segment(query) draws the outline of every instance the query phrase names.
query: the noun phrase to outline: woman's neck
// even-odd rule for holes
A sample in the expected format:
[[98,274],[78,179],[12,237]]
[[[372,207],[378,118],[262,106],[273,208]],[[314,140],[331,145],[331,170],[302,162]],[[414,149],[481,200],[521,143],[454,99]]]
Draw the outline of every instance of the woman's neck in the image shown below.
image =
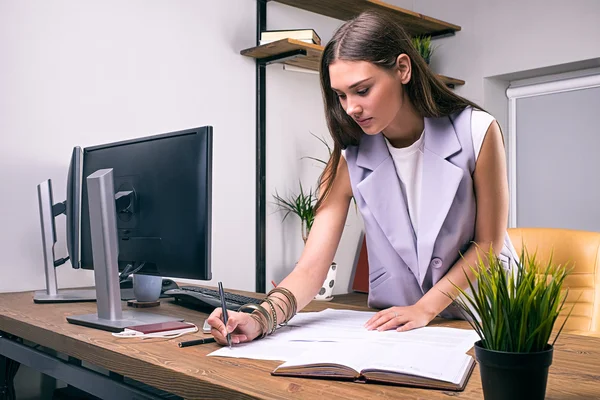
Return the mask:
[[395,118],[385,129],[383,133],[393,147],[400,148],[407,147],[411,145],[419,139],[424,129],[424,119],[416,110],[412,104],[408,99],[405,99]]

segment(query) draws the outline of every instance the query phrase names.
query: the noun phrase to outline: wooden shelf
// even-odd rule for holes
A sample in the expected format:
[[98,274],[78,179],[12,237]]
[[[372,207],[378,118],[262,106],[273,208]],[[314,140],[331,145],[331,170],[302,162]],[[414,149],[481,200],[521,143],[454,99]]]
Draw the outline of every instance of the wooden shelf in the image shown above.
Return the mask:
[[453,78],[438,74],[437,77],[448,86],[453,87],[463,85],[464,85],[466,81],[454,78]]
[[304,56],[300,56],[283,60],[281,62],[286,64],[308,69],[318,71],[320,66],[320,61],[324,48],[321,46],[300,41],[293,39],[283,39],[274,42],[243,50],[240,52],[242,55],[258,59],[262,59],[276,56],[297,50],[305,50],[307,54]]
[[[246,49],[241,51],[242,55],[258,59],[269,59],[277,56],[299,50],[304,50],[307,54],[284,59],[280,61],[274,61],[311,70],[318,71],[320,67],[320,60],[324,47],[292,39],[283,39],[260,46]],[[437,75],[447,86],[452,87],[459,85],[464,85],[465,81],[441,75]]]
[[436,19],[377,0],[274,0],[277,2],[319,14],[342,20],[349,20],[364,11],[369,10],[374,10],[387,13],[400,23],[411,36],[426,35],[437,36],[449,34],[461,30],[460,26]]

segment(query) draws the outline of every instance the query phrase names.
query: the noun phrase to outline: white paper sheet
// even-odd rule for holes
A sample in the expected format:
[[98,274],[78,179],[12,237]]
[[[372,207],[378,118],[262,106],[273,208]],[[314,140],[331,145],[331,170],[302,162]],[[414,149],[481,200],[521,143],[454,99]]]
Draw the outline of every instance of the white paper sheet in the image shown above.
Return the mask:
[[[376,313],[356,311],[328,309],[320,312],[299,313],[290,322],[288,327],[281,328],[274,334],[263,339],[240,345],[234,345],[232,349],[222,348],[208,355],[231,357],[288,361],[299,357],[304,353],[316,352],[320,347],[318,342],[333,342],[345,345],[353,351],[372,345],[381,345],[382,354],[404,354],[408,357],[415,353],[421,357],[428,355],[434,356],[442,351],[456,355],[466,353],[479,338],[473,330],[438,327],[425,327],[406,332],[386,331],[368,331],[363,325]],[[378,361],[384,362],[385,358],[378,357]],[[444,356],[440,353],[440,359]]]
[[297,327],[293,326],[279,328],[276,335],[271,335],[259,340],[256,340],[251,342],[233,345],[231,349],[226,346],[207,355],[210,356],[215,356],[270,360],[286,361],[298,356],[306,351],[314,350],[320,348],[320,345],[330,343],[328,342],[304,341],[297,341],[287,340],[286,337]]
[[232,348],[226,346],[209,354],[208,356],[215,356],[239,358],[286,361],[292,359],[303,353],[318,344],[318,342],[286,342],[278,340],[273,340],[269,337],[264,339],[251,342],[233,345]]
[[392,330],[380,332],[375,330],[369,332],[363,325],[376,313],[347,310],[338,310],[329,309],[305,316],[299,314],[289,323],[297,327],[285,334],[285,340],[326,341],[345,342],[352,341],[375,342],[388,344],[393,343],[405,343],[427,345],[437,348],[446,348],[464,352],[468,351],[479,338],[473,330],[439,327],[426,327],[403,332]]

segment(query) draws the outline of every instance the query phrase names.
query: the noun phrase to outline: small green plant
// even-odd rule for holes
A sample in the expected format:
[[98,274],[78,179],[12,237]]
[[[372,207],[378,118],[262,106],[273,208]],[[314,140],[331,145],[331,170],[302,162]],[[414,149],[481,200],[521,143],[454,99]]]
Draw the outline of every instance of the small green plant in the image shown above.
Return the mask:
[[[317,191],[313,191],[311,187],[305,194],[301,181],[299,184],[300,192],[297,194],[292,194],[284,198],[276,192],[273,196],[280,211],[286,212],[282,220],[285,220],[290,213],[297,215],[301,221],[301,233],[304,244],[306,244],[314,219],[316,213],[314,208],[318,199]],[[310,132],[310,134],[321,142],[327,148],[329,159],[332,154],[332,150],[329,144],[322,138]],[[301,158],[316,161],[325,167],[328,161],[314,157],[306,156]],[[355,199],[353,199],[356,208]]]
[[[315,217],[315,211],[314,207],[318,199],[316,191],[310,188],[306,194],[300,181],[299,186],[300,190],[298,194],[292,194],[286,197],[281,197],[277,191],[273,196],[280,210],[285,212],[282,222],[291,213],[297,215],[301,221],[301,236],[305,245]],[[324,144],[328,151],[329,156],[331,156],[332,150],[328,143],[322,138],[310,132],[310,134]],[[321,159],[314,157],[306,156],[301,159],[310,159],[319,162],[324,166],[328,163]]]
[[[539,352],[546,349],[556,320],[563,308],[568,290],[563,293],[561,291],[564,281],[570,271],[565,266],[553,265],[551,258],[544,266],[536,260],[536,254],[530,255],[523,245],[520,260],[514,265],[515,270],[509,273],[505,269],[501,260],[491,249],[485,256],[487,263],[479,256],[476,266],[472,268],[476,277],[471,281],[465,272],[472,294],[453,284],[461,295],[454,298],[454,302],[468,319],[470,324],[480,337],[484,348],[497,351],[523,353]],[[570,314],[572,308],[552,342],[553,346]],[[473,282],[477,282],[476,288]]]
[[415,48],[425,61],[428,65],[430,63],[430,59],[434,52],[436,47],[432,45],[431,40],[431,36],[416,36],[412,38],[412,43]]
[[275,198],[280,210],[285,211],[285,214],[282,220],[285,220],[290,213],[297,215],[301,221],[301,233],[304,244],[306,244],[314,219],[315,213],[314,207],[318,198],[311,188],[306,194],[304,191],[301,182],[299,182],[300,192],[297,194],[293,194],[286,198],[281,197],[277,192],[273,197]]

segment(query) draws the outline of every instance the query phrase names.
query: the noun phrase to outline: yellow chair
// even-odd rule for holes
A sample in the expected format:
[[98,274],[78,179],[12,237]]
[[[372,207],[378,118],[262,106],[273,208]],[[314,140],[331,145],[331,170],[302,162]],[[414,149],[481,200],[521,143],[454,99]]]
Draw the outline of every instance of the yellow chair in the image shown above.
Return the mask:
[[523,243],[531,255],[537,250],[536,258],[542,262],[547,261],[552,254],[553,263],[564,265],[568,262],[573,269],[571,273],[565,280],[565,284],[569,289],[564,310],[557,320],[555,327],[561,326],[567,313],[575,303],[572,313],[564,327],[564,331],[592,336],[600,335],[600,233],[574,230],[550,228],[512,228],[507,231],[516,250],[520,256]]

